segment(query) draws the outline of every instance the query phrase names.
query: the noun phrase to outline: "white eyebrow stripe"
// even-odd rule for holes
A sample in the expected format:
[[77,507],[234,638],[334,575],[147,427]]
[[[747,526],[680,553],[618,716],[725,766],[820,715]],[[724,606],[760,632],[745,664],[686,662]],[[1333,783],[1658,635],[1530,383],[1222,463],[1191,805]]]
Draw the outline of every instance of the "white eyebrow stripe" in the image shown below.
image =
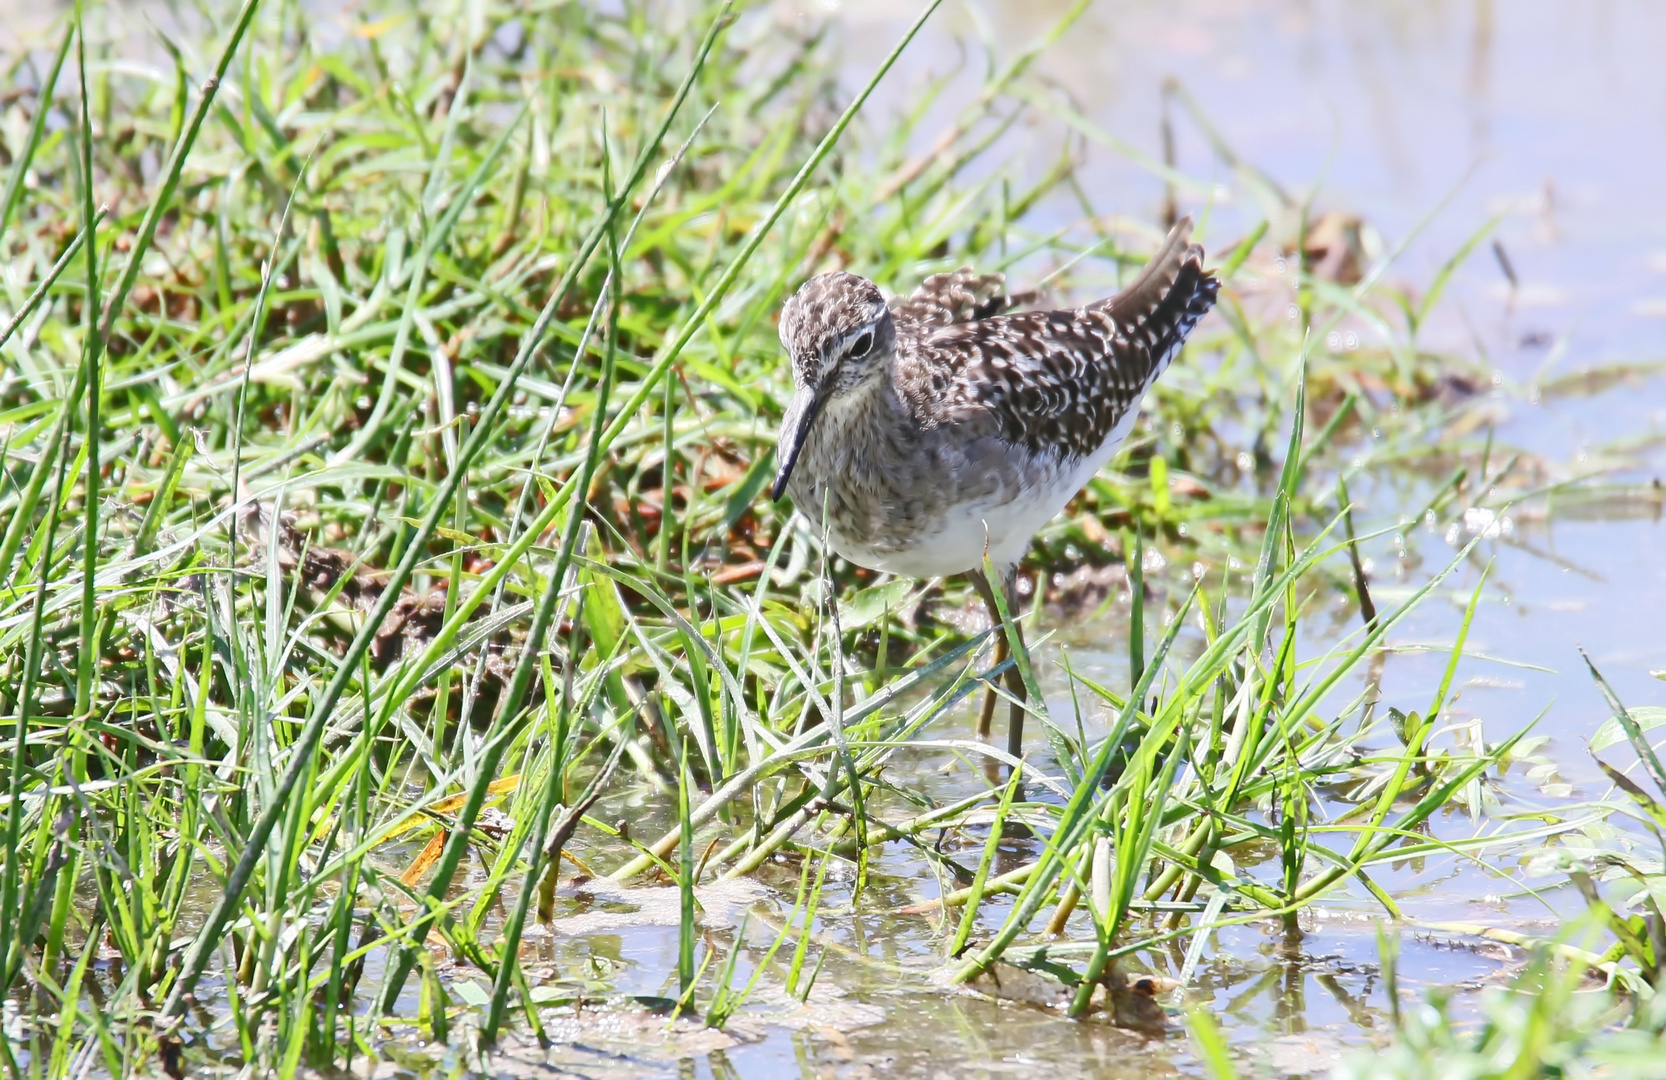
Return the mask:
[[835,350],[835,355],[841,357],[849,356],[851,346],[865,334],[875,334],[874,324],[866,324],[854,331],[846,334],[837,339]]

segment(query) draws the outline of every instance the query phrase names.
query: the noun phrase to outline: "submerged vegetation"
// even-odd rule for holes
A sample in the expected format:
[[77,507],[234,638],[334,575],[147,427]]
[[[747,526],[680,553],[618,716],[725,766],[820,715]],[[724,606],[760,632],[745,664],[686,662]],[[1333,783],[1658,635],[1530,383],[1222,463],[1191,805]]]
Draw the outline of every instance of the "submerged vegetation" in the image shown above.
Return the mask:
[[[1102,686],[1047,643],[1016,655],[1035,713],[1023,762],[970,739],[971,703],[995,673],[959,583],[883,580],[826,556],[814,530],[765,497],[787,375],[773,315],[804,275],[848,264],[896,291],[962,263],[1010,271],[1060,299],[1107,292],[1151,250],[1163,224],[1103,215],[1065,157],[1036,176],[998,158],[1001,134],[1027,111],[1045,111],[1079,138],[1109,139],[1031,75],[1035,60],[1078,13],[990,69],[982,93],[946,131],[925,127],[947,79],[883,123],[860,107],[908,41],[851,93],[823,26],[724,7],[396,4],[327,21],[293,0],[178,12],[142,42],[115,40],[93,9],[68,21],[52,49],[11,56],[5,110],[0,412],[0,722],[4,727],[0,971],[11,1076],[246,1066],[276,1072],[362,1065],[404,1039],[483,1047],[557,1039],[550,1026],[616,991],[607,975],[533,958],[571,919],[651,883],[675,891],[676,959],[618,1009],[651,1007],[718,1028],[810,995],[827,963],[858,963],[825,930],[869,905],[933,927],[932,963],[882,962],[918,995],[952,984],[1149,1029],[1166,1026],[1223,926],[1267,925],[1294,951],[1320,901],[1401,917],[1391,866],[1446,854],[1509,876],[1526,855],[1559,863],[1579,934],[1447,929],[1537,951],[1522,979],[1539,1010],[1501,998],[1473,1039],[1434,1007],[1396,1012],[1393,1067],[1411,1077],[1458,1056],[1548,1062],[1599,1043],[1616,1075],[1661,1028],[1666,775],[1645,739],[1658,711],[1613,705],[1611,744],[1636,749],[1645,769],[1609,802],[1573,802],[1548,781],[1532,806],[1503,784],[1509,769],[1553,773],[1528,730],[1500,740],[1449,715],[1454,675],[1488,578],[1478,547],[1508,525],[1506,510],[1580,480],[1552,463],[1495,448],[1470,409],[1490,370],[1419,343],[1453,267],[1413,291],[1362,229],[1238,169],[1266,222],[1240,237],[1201,228],[1225,283],[1220,307],[1153,395],[1140,434],[1039,539],[1026,565],[1028,620],[1117,610],[1129,626],[1127,682]],[[1378,706],[1388,636],[1434,594],[1467,604],[1440,681],[1413,713]],[[938,884],[906,907],[877,858],[901,849]],[[1220,1076],[1238,1069],[1206,1009],[1191,1003],[1197,1056]],[[1349,490],[1393,491],[1402,519],[1368,533]],[[1181,199],[1207,208],[1213,188],[1151,161]],[[1036,208],[1066,198],[1077,208],[1064,231],[1033,224]],[[1394,566],[1377,592],[1366,550]]]

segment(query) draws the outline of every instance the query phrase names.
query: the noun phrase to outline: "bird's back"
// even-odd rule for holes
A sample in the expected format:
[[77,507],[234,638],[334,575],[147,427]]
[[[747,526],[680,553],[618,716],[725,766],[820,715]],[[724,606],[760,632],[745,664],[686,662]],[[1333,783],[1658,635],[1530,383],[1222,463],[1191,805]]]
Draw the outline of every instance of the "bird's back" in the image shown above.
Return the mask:
[[1032,454],[1080,459],[1099,458],[1121,440],[1110,437],[1131,420],[1144,393],[1178,352],[1186,336],[1215,303],[1219,282],[1203,268],[1203,248],[1189,242],[1190,222],[1179,223],[1138,277],[1117,295],[1076,309],[1028,312],[936,323],[926,333],[904,334],[899,320],[899,342],[913,347],[899,353],[895,374],[900,390],[922,424],[930,427],[992,424],[1003,441]]

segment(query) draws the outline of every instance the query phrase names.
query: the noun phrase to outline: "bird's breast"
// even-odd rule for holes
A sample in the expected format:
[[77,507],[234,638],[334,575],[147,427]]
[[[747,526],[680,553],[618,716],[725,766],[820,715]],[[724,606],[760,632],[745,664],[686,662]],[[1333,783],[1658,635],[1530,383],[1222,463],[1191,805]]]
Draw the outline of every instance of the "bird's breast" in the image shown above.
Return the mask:
[[1033,455],[967,425],[923,425],[891,418],[865,416],[852,409],[828,409],[810,435],[788,487],[796,505],[818,532],[824,525],[831,548],[844,558],[871,569],[915,576],[942,576],[980,567],[986,553],[997,564],[1016,562],[1034,533],[1076,490],[1063,490],[1075,477],[1074,463],[1049,454]]

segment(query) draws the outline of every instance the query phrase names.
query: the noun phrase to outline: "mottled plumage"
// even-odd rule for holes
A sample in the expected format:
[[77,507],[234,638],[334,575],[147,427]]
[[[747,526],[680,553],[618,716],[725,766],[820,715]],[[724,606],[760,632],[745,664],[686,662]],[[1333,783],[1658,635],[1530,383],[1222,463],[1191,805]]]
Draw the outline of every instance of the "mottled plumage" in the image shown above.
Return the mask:
[[1202,266],[1203,250],[1189,243],[1190,221],[1178,224],[1140,276],[1117,296],[1072,310],[997,314],[1013,304],[999,275],[978,275],[966,270],[932,276],[909,297],[888,302],[871,282],[843,271],[812,278],[783,308],[779,334],[792,359],[798,391],[782,424],[775,495],[789,492],[800,511],[819,524],[824,511],[833,550],[859,565],[916,576],[937,576],[978,569],[985,554],[1003,570],[1020,560],[1032,537],[1113,454],[1132,426],[1144,393],[1178,352],[1185,337],[1214,303],[1219,284]]
[[910,296],[893,298],[888,305],[901,335],[914,342],[946,326],[986,319],[1033,300],[1034,292],[1010,296],[1005,294],[1005,279],[1003,274],[978,274],[967,267],[952,272],[930,275]]

